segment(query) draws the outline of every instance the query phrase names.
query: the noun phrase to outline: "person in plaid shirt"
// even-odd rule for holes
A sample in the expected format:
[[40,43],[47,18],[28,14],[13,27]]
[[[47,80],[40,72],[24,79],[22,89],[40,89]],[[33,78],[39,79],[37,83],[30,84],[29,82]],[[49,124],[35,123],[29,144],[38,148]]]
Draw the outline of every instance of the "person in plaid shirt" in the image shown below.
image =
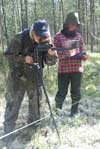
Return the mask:
[[71,116],[74,116],[78,111],[79,100],[81,99],[80,86],[81,88],[81,80],[83,71],[82,60],[86,60],[87,58],[87,56],[85,52],[84,51],[84,42],[82,37],[80,33],[78,32],[77,31],[78,26],[80,23],[76,13],[69,13],[67,16],[67,17],[63,26],[63,30],[61,30],[61,32],[56,33],[55,37],[54,38],[54,44],[56,47],[65,48],[69,48],[72,41],[78,41],[79,43],[79,47],[72,50],[60,51],[56,52],[58,53],[59,62],[58,67],[58,91],[56,95],[55,102],[56,100],[56,108],[62,109],[62,106],[67,94],[68,90],[69,84],[71,84],[71,93],[72,103],[71,112]]

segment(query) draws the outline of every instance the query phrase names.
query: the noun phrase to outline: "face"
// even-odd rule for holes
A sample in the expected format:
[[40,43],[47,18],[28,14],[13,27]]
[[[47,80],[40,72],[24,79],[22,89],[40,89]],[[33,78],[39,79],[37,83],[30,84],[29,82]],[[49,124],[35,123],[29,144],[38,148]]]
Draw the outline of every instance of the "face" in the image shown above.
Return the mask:
[[35,42],[38,43],[40,42],[40,38],[36,33],[34,30],[32,33],[32,36]]
[[77,24],[70,24],[67,26],[69,31],[75,31],[77,28]]
[[36,43],[42,42],[46,42],[51,43],[51,37],[41,37],[37,35],[35,31],[33,31],[32,34],[32,36]]
[[41,40],[41,42],[51,43],[51,37],[42,37]]

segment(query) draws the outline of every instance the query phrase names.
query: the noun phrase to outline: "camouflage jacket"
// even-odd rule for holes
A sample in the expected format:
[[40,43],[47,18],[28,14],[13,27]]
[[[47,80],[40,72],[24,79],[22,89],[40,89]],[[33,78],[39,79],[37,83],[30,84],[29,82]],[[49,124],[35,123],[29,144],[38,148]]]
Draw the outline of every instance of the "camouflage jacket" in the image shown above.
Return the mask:
[[[29,29],[27,29],[22,32],[15,35],[13,39],[11,41],[8,47],[5,52],[6,53],[4,53],[7,58],[9,63],[10,69],[15,74],[22,76],[24,75],[25,76],[32,74],[31,70],[32,71],[35,71],[33,70],[28,66],[30,65],[25,64],[25,56],[27,52],[27,55],[31,55],[29,54],[33,51],[34,53],[34,50],[37,45],[37,43],[36,43],[30,38],[29,33]],[[48,65],[54,65],[56,62],[57,58],[55,56],[51,56],[47,53],[49,52],[39,52],[39,57],[38,55],[39,63],[42,69],[44,67],[44,63],[46,63]],[[34,62],[34,59],[33,60]]]

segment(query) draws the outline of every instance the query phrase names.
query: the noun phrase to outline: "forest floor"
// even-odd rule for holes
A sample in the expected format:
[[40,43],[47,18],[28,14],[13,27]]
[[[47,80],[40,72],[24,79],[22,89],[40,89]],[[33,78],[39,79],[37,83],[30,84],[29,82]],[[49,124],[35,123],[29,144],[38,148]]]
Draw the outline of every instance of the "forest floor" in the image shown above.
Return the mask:
[[[35,132],[34,132],[30,141],[25,141],[27,137],[27,134],[22,140],[21,137],[21,132],[16,134],[16,139],[10,144],[9,149],[100,149],[100,70],[99,72],[100,64],[100,54],[93,53],[89,53],[90,60],[85,63],[84,62],[85,67],[85,71],[82,84],[82,99],[80,102],[79,110],[79,114],[78,114],[73,118],[70,117],[70,108],[71,106],[70,93],[67,97],[64,103],[63,109],[61,111],[60,110],[58,116],[55,111],[54,99],[53,101],[57,88],[57,84],[56,67],[50,68],[48,75],[45,74],[47,74],[46,69],[44,76],[47,88],[50,96],[50,100],[52,105],[52,109],[54,114],[57,125],[60,135],[61,142],[59,142],[54,126],[52,122],[52,119],[49,118],[44,121],[41,121],[40,125],[37,127]],[[17,128],[22,126],[26,124],[27,120],[28,112],[28,100],[26,97],[21,107],[20,113],[19,114],[19,118],[17,122]],[[5,101],[3,93],[0,98],[0,136],[4,135],[3,134],[3,128],[4,114],[5,106],[6,102]],[[41,106],[42,115],[41,117],[45,116],[45,113],[49,115],[49,111],[48,109],[43,96],[43,100],[41,102],[42,108]],[[3,87],[0,87],[0,91],[2,92],[4,87],[3,85],[4,79],[2,75],[0,75],[1,76],[0,81],[0,85],[3,86]],[[7,149],[4,146],[2,141],[0,141],[0,149]]]

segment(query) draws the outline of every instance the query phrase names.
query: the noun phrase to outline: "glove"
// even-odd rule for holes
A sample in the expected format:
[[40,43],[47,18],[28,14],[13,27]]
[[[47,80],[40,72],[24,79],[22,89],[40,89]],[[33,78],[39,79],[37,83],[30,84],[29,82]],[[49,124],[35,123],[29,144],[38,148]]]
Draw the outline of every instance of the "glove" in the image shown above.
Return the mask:
[[88,57],[85,52],[81,52],[71,57],[71,59],[75,59],[86,60],[88,59]]

